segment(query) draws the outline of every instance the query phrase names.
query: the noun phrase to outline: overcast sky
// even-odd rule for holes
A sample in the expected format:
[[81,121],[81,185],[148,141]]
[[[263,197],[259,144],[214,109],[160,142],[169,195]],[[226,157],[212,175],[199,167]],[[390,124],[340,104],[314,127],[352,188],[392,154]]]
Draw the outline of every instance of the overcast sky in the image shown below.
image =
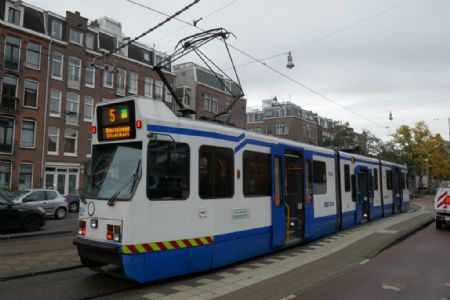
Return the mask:
[[[425,121],[434,133],[438,133],[449,140],[450,91],[450,0],[317,0],[313,1],[299,0],[270,1],[252,0],[202,0],[178,18],[191,22],[203,17],[198,26],[204,29],[223,27],[236,35],[236,39],[231,36],[229,43],[252,56],[260,59],[280,54],[280,56],[265,61],[268,65],[290,78],[284,77],[259,63],[245,64],[252,60],[233,49],[232,54],[250,107],[260,106],[262,99],[277,97],[279,101],[291,101],[322,116],[350,123],[356,131],[369,130],[385,140],[403,123],[412,126],[419,121]],[[65,16],[65,10],[80,11],[81,15],[92,20],[105,16],[121,21],[124,35],[134,37],[162,21],[166,17],[124,0],[79,0],[75,1],[27,0],[30,4]],[[181,38],[199,32],[196,28],[174,20],[139,41],[149,45],[155,44],[157,50],[170,53]],[[132,0],[170,15],[188,4],[192,0]],[[230,64],[224,47],[216,41],[204,48],[205,53],[226,70]],[[292,51],[295,67],[290,70],[286,68],[288,50]],[[183,57],[181,62],[198,61],[195,56]],[[389,121],[389,111],[392,111],[393,120]]]

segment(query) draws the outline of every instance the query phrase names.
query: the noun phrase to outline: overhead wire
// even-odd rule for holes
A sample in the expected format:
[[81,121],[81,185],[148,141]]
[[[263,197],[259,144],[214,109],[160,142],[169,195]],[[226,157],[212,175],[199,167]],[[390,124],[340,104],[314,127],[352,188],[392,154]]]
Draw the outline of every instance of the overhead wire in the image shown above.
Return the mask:
[[[314,94],[355,115],[361,118],[366,120],[371,123],[382,128],[385,128],[385,126],[373,121],[358,113],[342,105],[330,98],[300,82],[300,81],[296,80],[276,69],[270,66],[266,63],[254,57],[242,50],[230,44],[229,43],[229,47],[235,50],[251,59],[261,64],[267,68],[283,77],[300,86]],[[203,32],[207,31],[198,26],[194,26],[194,25],[186,21],[179,18],[173,18],[179,21],[189,25]],[[142,4],[136,4],[142,7],[146,8],[152,11],[157,12],[166,16],[166,14]],[[131,0],[125,0],[131,3],[136,3],[135,1]],[[409,2],[414,0],[408,0]]]
[[[269,56],[260,59],[261,61],[270,60],[279,57],[287,55],[289,52],[293,52],[302,49],[306,48],[317,43],[334,36],[340,33],[350,29],[367,22],[386,13],[405,5],[415,0],[407,0],[405,1],[378,12],[372,15],[366,17],[348,25],[342,27],[336,30],[329,33],[323,35],[305,44],[299,46],[287,51]],[[252,60],[245,63],[236,66],[237,68],[249,65],[255,63],[257,63]]]
[[[196,25],[200,20],[204,20],[209,17],[230,6],[240,0],[233,0],[226,4],[209,13],[202,17],[194,21],[195,24],[186,24],[186,25],[168,33],[161,37],[156,39],[157,40],[152,41],[152,43],[155,43],[168,37],[175,33],[180,31],[192,25]],[[134,2],[130,1],[128,2],[132,2],[132,3]],[[129,0],[125,0],[127,1]]]

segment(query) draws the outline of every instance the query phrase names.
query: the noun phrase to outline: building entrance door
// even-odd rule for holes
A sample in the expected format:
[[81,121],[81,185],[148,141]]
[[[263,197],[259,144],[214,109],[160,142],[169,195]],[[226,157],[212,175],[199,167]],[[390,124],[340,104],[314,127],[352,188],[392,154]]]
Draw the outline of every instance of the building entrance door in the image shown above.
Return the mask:
[[46,167],[44,176],[45,180],[45,188],[55,189],[59,191],[62,195],[71,194],[75,193],[79,186],[79,168],[51,167]]

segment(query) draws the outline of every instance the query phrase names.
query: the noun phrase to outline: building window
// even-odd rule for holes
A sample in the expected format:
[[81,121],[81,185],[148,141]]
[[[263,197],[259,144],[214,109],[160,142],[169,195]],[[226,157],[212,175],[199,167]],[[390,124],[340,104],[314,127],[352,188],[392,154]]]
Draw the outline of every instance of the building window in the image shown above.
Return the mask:
[[93,50],[95,45],[94,40],[95,42],[95,34],[90,32],[87,32],[85,42],[86,48]]
[[81,60],[75,57],[69,57],[68,62],[68,79],[67,81],[68,87],[76,89],[80,89],[80,85],[81,77],[80,78],[81,72]]
[[38,102],[38,82],[33,81],[29,80],[25,80],[24,83],[24,106],[33,108],[37,108]]
[[109,88],[113,88],[113,84],[114,76],[112,69],[112,67],[108,66],[107,65],[103,71],[103,86]]
[[155,80],[155,99],[160,100],[162,100],[163,90],[163,82],[159,80]]
[[350,166],[347,164],[345,164],[344,167],[344,180],[345,192],[349,192],[351,188],[350,173]]
[[94,106],[94,98],[90,96],[85,96],[84,101],[84,121],[92,122],[90,121],[92,121]]
[[33,164],[27,163],[20,163],[19,168],[19,190],[27,189],[32,187]]
[[271,158],[270,154],[267,154],[249,151],[244,151],[243,160],[243,172],[244,196],[267,196],[271,195],[271,188],[272,184],[271,177]]
[[18,26],[20,26],[20,21],[21,11],[18,10],[11,7],[9,7],[8,14],[8,22],[14,24]]
[[51,36],[53,37],[61,40],[62,38],[62,22],[59,20],[53,19],[51,23]]
[[92,152],[92,133],[90,132],[88,132],[87,141],[87,146],[86,153],[88,157],[90,157]]
[[61,91],[56,89],[51,89],[50,102],[50,109],[49,113],[51,117],[52,116],[60,117],[61,105]]
[[20,145],[21,148],[34,148],[35,146],[35,139],[36,123],[35,121],[27,120],[23,120],[22,123]]
[[153,82],[152,78],[148,77],[145,77],[144,82],[144,96],[151,97],[153,97]]
[[201,199],[222,198],[229,198],[233,196],[234,192],[234,154],[233,149],[209,146],[201,146],[199,152],[199,194]]
[[85,82],[85,86],[94,88],[95,86],[95,66],[90,64],[89,63],[86,67],[86,73]]
[[4,109],[14,111],[16,111],[17,105],[17,86],[18,80],[16,77],[4,76],[3,78],[2,89],[2,93],[0,106]]
[[13,151],[13,147],[14,123],[14,119],[7,118],[0,116],[0,152],[3,153],[12,153]]
[[0,188],[10,189],[11,187],[11,174],[12,164],[8,162],[1,162],[0,165]]
[[137,94],[138,88],[138,73],[132,72],[130,70],[129,75],[128,92],[131,94]]
[[117,69],[116,88],[116,94],[121,96],[125,96],[126,86],[126,70],[119,68]]
[[29,42],[27,46],[26,59],[26,65],[27,67],[39,70],[40,68],[40,58],[41,46],[38,44],[31,42]]
[[147,184],[147,197],[152,200],[186,199],[189,195],[190,185],[189,177],[190,171],[190,152],[189,145],[184,143],[177,143],[169,141],[159,141],[153,140],[148,143]]
[[267,124],[266,129],[266,134],[268,135],[272,135],[273,131],[272,124]]
[[68,92],[66,96],[66,115],[65,120],[67,125],[78,125],[79,123],[79,103],[80,95],[76,93],[70,92]]
[[143,54],[143,60],[148,63],[150,63],[150,53],[146,51],[144,51]]
[[317,195],[326,194],[327,190],[327,180],[326,163],[322,161],[319,161],[313,160],[313,183],[314,195]]
[[277,135],[285,135],[289,133],[288,126],[288,124],[284,122],[280,122],[282,123],[278,123],[277,126],[276,131],[277,129]]
[[82,46],[83,44],[83,35],[82,31],[79,30],[74,28],[70,28],[70,42],[73,43],[77,44]]
[[16,71],[19,71],[20,53],[20,39],[12,36],[6,36],[6,41],[4,59],[4,66],[7,70],[8,69]]
[[49,127],[48,130],[48,143],[47,147],[48,153],[49,154],[57,155],[59,152],[59,128],[55,127]]
[[229,108],[231,104],[231,101],[227,100],[226,100],[224,104],[224,108],[225,110]]
[[57,52],[53,52],[52,57],[52,78],[62,80],[63,72],[63,62],[64,58],[63,54]]
[[216,113],[218,113],[218,99],[215,97],[211,97],[211,112]]
[[165,97],[164,96],[164,101],[168,103],[172,103],[172,95],[170,91],[168,90],[166,90]]
[[210,96],[206,94],[205,94],[203,98],[204,100],[204,111],[209,112],[211,111],[211,96]]
[[71,128],[67,128],[65,129],[64,142],[64,155],[66,155],[73,156],[77,154],[77,131]]

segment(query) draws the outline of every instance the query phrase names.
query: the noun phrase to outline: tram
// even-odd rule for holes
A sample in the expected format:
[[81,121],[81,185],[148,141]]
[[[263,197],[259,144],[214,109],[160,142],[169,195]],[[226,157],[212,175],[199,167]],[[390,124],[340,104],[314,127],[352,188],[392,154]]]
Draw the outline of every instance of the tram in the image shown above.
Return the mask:
[[285,247],[308,242],[362,223],[406,211],[409,206],[409,195],[406,186],[406,166],[363,156],[341,152],[259,134],[228,126],[176,116],[163,102],[143,97],[128,97],[97,105],[92,129],[93,137],[92,161],[87,187],[80,204],[78,234],[74,241],[82,263],[92,269],[108,264],[119,265],[127,278],[140,282],[146,282],[216,268]]

